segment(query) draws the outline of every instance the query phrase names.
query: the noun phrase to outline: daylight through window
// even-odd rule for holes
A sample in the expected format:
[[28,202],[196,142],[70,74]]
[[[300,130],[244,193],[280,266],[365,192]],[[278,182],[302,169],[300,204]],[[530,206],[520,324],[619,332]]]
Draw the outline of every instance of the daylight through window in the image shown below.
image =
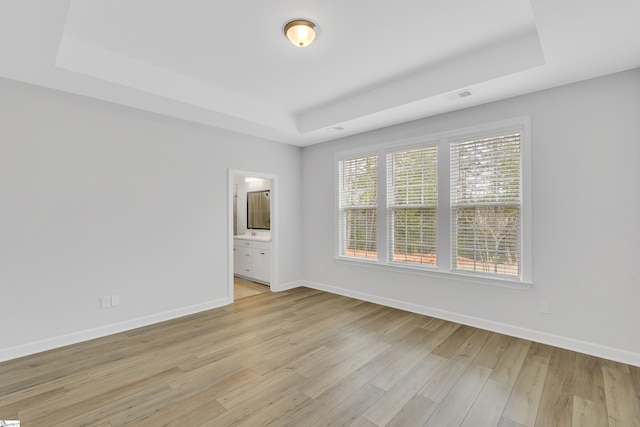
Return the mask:
[[437,218],[438,190],[437,145],[433,145],[425,147],[408,150],[397,151],[387,154],[387,205],[388,209],[390,253],[392,262],[428,265],[436,266],[437,254]]
[[452,226],[451,245],[453,250],[452,263],[454,270],[469,271],[516,276],[520,276],[521,174],[520,132],[486,138],[451,143],[451,210]]
[[371,259],[377,259],[377,155],[341,161],[339,166],[340,208],[340,226],[341,255],[358,258]]
[[479,130],[461,130],[458,138],[453,132],[439,137],[435,136],[412,140],[384,145],[364,155],[338,156],[338,258],[370,261],[382,266],[392,266],[505,280],[530,282],[531,260],[530,187],[524,168],[529,170],[528,117],[499,123],[499,129],[484,126]]

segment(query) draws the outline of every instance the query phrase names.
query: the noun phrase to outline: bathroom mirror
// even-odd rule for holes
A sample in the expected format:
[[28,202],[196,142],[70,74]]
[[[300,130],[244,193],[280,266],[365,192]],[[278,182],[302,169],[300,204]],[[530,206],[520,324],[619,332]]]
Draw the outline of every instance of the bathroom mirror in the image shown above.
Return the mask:
[[270,189],[261,191],[247,192],[247,229],[255,229],[270,230]]

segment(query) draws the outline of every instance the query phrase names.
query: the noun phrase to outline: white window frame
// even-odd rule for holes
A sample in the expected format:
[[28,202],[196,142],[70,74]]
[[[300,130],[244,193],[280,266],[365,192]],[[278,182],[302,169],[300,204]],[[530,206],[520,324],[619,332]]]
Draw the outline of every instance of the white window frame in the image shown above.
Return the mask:
[[[437,154],[438,146],[437,142],[422,143],[418,146],[409,148],[405,147],[398,149],[389,150],[385,152],[385,161],[387,165],[387,175],[385,179],[387,193],[386,206],[388,220],[387,225],[387,230],[388,256],[387,260],[389,264],[403,266],[415,266],[421,268],[435,268],[437,265],[437,258],[436,265],[425,263],[424,264],[407,261],[398,261],[394,260],[395,251],[394,253],[395,243],[392,237],[395,235],[394,231],[395,224],[391,213],[396,209],[402,209],[402,203],[397,203],[393,206],[390,201],[391,198],[388,193],[391,188],[389,180],[393,178],[388,168],[390,159],[396,154],[406,152],[431,148],[435,148],[437,159]],[[437,204],[438,200],[436,200],[435,210],[436,230],[436,240],[435,244],[437,250],[438,244],[437,240],[438,236],[438,229]],[[414,203],[413,208],[422,207],[429,208],[428,203],[422,199],[419,203]],[[422,185],[420,188],[425,189]],[[400,186],[395,188],[401,188]],[[437,172],[437,163],[436,170]]]
[[[522,235],[521,231],[522,219],[521,207],[522,203],[522,154],[521,150],[522,146],[521,137],[523,133],[519,128],[509,132],[500,131],[489,134],[475,136],[471,138],[461,138],[456,141],[451,140],[449,146],[452,155],[456,146],[462,151],[461,144],[473,149],[474,156],[472,161],[465,161],[464,165],[474,164],[479,166],[478,160],[485,164],[490,161],[492,167],[500,163],[494,163],[497,154],[501,158],[505,158],[503,153],[495,151],[490,151],[490,157],[484,157],[480,159],[475,158],[476,148],[482,146],[486,149],[488,139],[492,144],[496,141],[505,141],[504,136],[517,134],[518,146],[518,172],[520,173],[517,192],[509,192],[507,197],[511,199],[508,203],[506,198],[496,200],[493,192],[490,200],[477,201],[476,196],[472,196],[465,190],[466,197],[471,196],[471,201],[460,200],[457,204],[450,200],[450,205],[452,212],[459,208],[472,208],[475,213],[475,209],[490,207],[494,208],[509,207],[517,207],[519,212],[518,225],[518,239],[520,244],[518,250],[518,272],[517,277],[509,273],[476,269],[478,261],[485,268],[490,266],[489,260],[477,260],[476,255],[479,251],[476,238],[475,218],[473,222],[474,226],[469,229],[463,229],[461,235],[467,238],[473,237],[472,245],[465,248],[473,253],[474,270],[470,270],[457,265],[457,255],[459,248],[457,247],[458,235],[456,213],[450,212],[451,227],[450,244],[452,249],[451,256],[452,271],[463,273],[470,273],[491,277],[505,276],[505,278],[522,277]],[[449,171],[450,181],[452,186],[459,176],[455,175],[453,167],[454,158],[450,158]],[[461,188],[465,188],[467,184],[472,184],[473,180],[465,181]],[[454,190],[449,192],[450,197],[457,192]],[[499,264],[495,263],[493,267],[497,270]],[[458,164],[455,170],[459,170],[462,165]],[[487,181],[483,181],[483,185],[487,185]],[[485,193],[482,189],[479,193]],[[518,201],[514,202],[516,196]],[[503,271],[506,266],[502,266]]]
[[[531,129],[529,116],[518,117],[460,129],[385,143],[365,148],[338,152],[335,156],[335,213],[335,258],[339,262],[445,279],[472,283],[521,289],[529,289],[533,283],[532,270],[532,222]],[[521,153],[521,271],[518,277],[452,270],[451,255],[450,169],[450,143],[463,139],[480,138],[502,132],[520,131]],[[387,216],[387,184],[386,155],[391,152],[406,149],[418,148],[435,142],[438,146],[438,172],[437,243],[437,266],[407,264],[390,262],[388,251],[389,222]],[[378,259],[364,259],[342,256],[340,251],[338,167],[341,160],[367,156],[373,154],[378,154]]]
[[[367,158],[368,157],[376,156],[376,180],[379,179],[379,173],[378,168],[380,162],[376,152],[369,152],[371,153],[354,156],[342,158],[340,161],[336,162],[336,172],[338,189],[337,194],[338,195],[337,206],[338,220],[337,218],[338,234],[337,240],[338,242],[338,255],[343,258],[348,259],[355,259],[367,262],[377,262],[377,259],[365,257],[350,256],[346,255],[347,249],[346,229],[344,229],[343,224],[344,216],[349,209],[350,208],[343,208],[340,198],[340,194],[342,179],[343,179],[340,166],[340,162]],[[376,192],[376,206],[375,204],[376,217],[379,216],[379,207],[380,203],[378,194],[380,187],[379,182],[377,180]],[[380,245],[379,238],[379,232],[376,232],[376,247]],[[379,224],[379,218],[377,218],[376,225],[376,230],[378,230]],[[357,206],[362,209],[368,209],[368,206]]]

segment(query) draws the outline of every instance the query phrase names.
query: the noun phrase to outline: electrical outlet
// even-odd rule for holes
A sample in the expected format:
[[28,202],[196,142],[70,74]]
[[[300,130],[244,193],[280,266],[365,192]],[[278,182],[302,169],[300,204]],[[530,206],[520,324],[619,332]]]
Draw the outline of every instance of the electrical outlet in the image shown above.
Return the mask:
[[111,306],[118,306],[120,302],[120,298],[119,295],[114,295],[112,296],[111,297]]
[[111,298],[107,296],[105,296],[100,298],[100,308],[103,309],[109,308],[111,305]]
[[319,272],[322,273],[324,272],[324,267],[325,266],[321,265],[319,267]]
[[544,300],[540,300],[539,303],[539,312],[543,314],[549,314],[550,312],[550,305],[549,301]]

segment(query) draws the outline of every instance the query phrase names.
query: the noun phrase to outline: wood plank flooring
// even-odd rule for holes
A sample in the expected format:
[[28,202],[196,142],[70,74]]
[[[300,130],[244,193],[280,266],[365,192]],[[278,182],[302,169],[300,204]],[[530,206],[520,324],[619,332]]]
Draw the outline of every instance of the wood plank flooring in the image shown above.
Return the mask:
[[595,426],[640,427],[640,368],[461,325],[306,288],[300,288],[278,293],[263,293],[239,300],[233,305],[42,353],[0,364],[0,419],[20,419],[23,427],[36,426],[322,426],[333,425],[363,427],[384,426]]
[[270,288],[269,286],[239,278],[234,276],[234,300],[238,300],[244,298],[256,295],[263,293],[270,292]]

